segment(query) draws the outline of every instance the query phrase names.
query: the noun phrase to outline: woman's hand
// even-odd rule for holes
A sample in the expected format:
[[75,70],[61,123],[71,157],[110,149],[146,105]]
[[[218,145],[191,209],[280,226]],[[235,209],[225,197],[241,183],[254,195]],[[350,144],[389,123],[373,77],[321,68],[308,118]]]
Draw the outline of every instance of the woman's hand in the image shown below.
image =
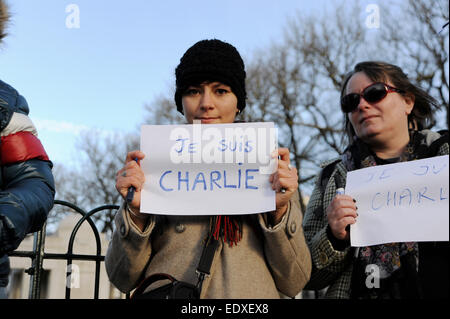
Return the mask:
[[290,163],[289,150],[286,148],[279,148],[274,156],[279,156],[277,171],[270,176],[269,181],[272,185],[272,189],[276,191],[276,210],[271,213],[272,217],[272,224],[275,225],[279,223],[287,211],[288,203],[294,192],[298,190],[298,173],[296,168],[291,166]]
[[[145,157],[145,154],[140,151],[132,151],[127,154],[125,162],[125,166],[117,172],[116,177],[116,189],[125,200],[126,198],[129,186],[133,186],[135,190],[134,196],[132,202],[128,204],[129,209],[138,216],[141,216],[140,209],[141,193],[142,189],[145,179],[144,173],[139,164],[141,160]],[[146,215],[142,213],[142,217],[145,217]],[[137,163],[135,160],[137,157]]]
[[326,212],[329,226],[334,237],[340,240],[344,240],[348,241],[350,238],[350,228],[346,226],[356,223],[357,213],[357,207],[353,198],[347,195],[336,195],[330,204],[327,208]]

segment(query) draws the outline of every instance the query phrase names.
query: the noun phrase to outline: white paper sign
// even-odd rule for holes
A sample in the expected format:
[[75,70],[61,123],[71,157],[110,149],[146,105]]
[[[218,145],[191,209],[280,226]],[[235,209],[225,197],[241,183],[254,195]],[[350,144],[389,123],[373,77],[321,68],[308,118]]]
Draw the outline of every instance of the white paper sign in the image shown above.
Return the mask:
[[345,192],[356,200],[359,215],[356,223],[351,226],[351,245],[357,247],[396,242],[431,241],[449,241],[449,155],[420,160],[372,167],[348,172]]
[[277,148],[276,131],[272,122],[264,123],[202,124],[184,125],[145,125],[141,127],[141,149],[146,155],[141,165],[145,175],[145,181],[141,197],[141,211],[145,213],[172,215],[196,215],[247,214],[271,211],[275,210],[275,194],[269,182],[269,176],[277,166],[277,159],[270,158],[271,153]]

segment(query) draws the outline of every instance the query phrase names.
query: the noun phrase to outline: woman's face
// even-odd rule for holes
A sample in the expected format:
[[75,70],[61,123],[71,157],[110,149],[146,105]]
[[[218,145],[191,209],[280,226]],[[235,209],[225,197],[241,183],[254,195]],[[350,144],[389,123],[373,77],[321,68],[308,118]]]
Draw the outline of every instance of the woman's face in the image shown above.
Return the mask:
[[199,120],[202,124],[225,123],[233,123],[236,115],[238,111],[237,104],[238,101],[236,96],[232,91],[230,87],[219,82],[205,82],[197,86],[190,86],[184,93],[182,97],[182,103],[185,117],[188,123],[192,124],[194,120]]
[[[361,96],[359,104],[355,111],[348,113],[348,118],[357,136],[365,142],[369,144],[373,143],[382,144],[394,139],[400,138],[404,138],[405,134],[408,134],[408,116],[412,111],[414,104],[414,100],[395,92],[387,94],[385,98],[378,102],[374,103],[369,103]],[[357,72],[348,81],[345,94],[355,93],[359,93],[374,82],[363,72]],[[389,81],[386,84],[393,86]]]

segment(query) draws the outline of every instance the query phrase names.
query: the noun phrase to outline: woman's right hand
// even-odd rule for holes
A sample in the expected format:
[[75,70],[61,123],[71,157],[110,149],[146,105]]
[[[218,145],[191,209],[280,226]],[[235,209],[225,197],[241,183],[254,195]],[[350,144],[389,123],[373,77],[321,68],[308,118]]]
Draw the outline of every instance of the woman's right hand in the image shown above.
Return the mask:
[[330,204],[327,208],[326,212],[329,226],[334,237],[340,240],[344,240],[348,241],[350,238],[350,228],[346,226],[356,223],[357,213],[357,207],[353,198],[347,195],[336,195]]
[[[144,152],[138,151],[132,151],[127,154],[125,162],[125,166],[117,172],[116,177],[116,184],[115,186],[117,190],[124,199],[125,200],[130,186],[134,186],[135,190],[134,196],[132,202],[127,205],[136,215],[140,216],[140,211],[141,193],[145,178],[143,171],[140,166],[140,162],[145,156]],[[135,160],[137,157],[137,163]]]

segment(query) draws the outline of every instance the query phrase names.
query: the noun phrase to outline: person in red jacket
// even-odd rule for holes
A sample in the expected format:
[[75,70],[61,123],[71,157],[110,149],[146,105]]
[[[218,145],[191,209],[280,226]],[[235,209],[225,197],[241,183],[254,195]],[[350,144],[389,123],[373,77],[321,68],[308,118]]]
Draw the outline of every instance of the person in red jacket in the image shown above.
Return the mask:
[[[10,270],[8,253],[16,249],[27,234],[39,230],[43,225],[49,212],[53,206],[55,190],[52,172],[52,165],[39,139],[34,125],[28,116],[29,110],[26,100],[11,86],[0,80],[0,213],[0,299],[7,298],[7,292],[8,278]],[[5,35],[5,26],[9,17],[6,4],[3,0],[0,0],[0,44]]]

